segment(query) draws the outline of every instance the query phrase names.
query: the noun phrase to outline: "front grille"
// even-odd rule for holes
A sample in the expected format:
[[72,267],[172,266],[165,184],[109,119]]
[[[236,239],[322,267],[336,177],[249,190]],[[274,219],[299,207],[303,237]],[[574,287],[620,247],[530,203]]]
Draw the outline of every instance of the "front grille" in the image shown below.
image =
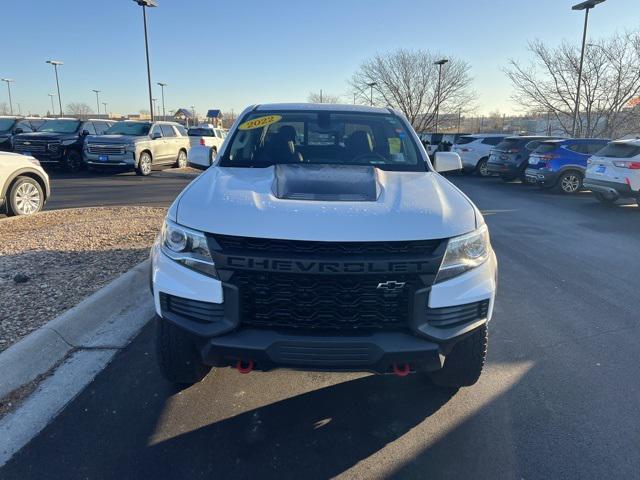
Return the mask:
[[[306,330],[349,330],[354,331],[399,330],[408,328],[408,319],[411,297],[419,279],[410,275],[303,275],[280,273],[246,272],[235,272],[231,281],[239,287],[241,299],[241,320],[244,326]],[[391,291],[378,288],[378,284],[393,281],[405,283],[404,287]]]
[[427,307],[427,312],[426,319],[429,324],[435,327],[448,328],[457,326],[480,319],[486,318],[488,314],[489,304],[489,300],[482,301],[449,307],[433,308]]
[[223,304],[219,304],[207,302],[198,301],[166,294],[161,292],[159,296],[162,313],[169,312],[194,321],[202,323],[208,323],[223,320],[224,312],[224,308]]
[[401,255],[405,254],[418,255],[431,255],[440,244],[441,240],[405,241],[377,242],[339,242],[305,241],[270,239],[221,235],[213,235],[216,241],[225,253],[233,252],[276,253],[315,255]]
[[39,140],[16,140],[14,143],[14,150],[19,153],[25,152],[34,153],[45,153],[47,146],[47,142]]
[[87,149],[90,154],[118,155],[121,155],[125,153],[125,145],[106,145],[92,144],[88,144]]

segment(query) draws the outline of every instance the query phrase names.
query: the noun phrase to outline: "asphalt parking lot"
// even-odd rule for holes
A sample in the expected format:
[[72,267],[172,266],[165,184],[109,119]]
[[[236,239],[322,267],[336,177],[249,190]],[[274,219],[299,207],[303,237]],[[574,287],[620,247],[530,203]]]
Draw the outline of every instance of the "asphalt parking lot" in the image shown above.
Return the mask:
[[[454,182],[484,211],[500,264],[500,285],[490,336],[488,365],[478,385],[455,392],[443,390],[416,376],[398,377],[282,371],[241,375],[229,369],[216,371],[199,384],[180,392],[162,379],[156,367],[152,324],[148,326],[64,412],[0,471],[2,479],[49,478],[323,478],[338,476],[349,478],[636,478],[640,469],[640,381],[637,267],[640,214],[638,207],[603,207],[586,193],[569,198],[494,179],[453,177]],[[119,175],[97,184],[94,178],[58,179],[50,209],[69,201],[132,202],[166,205],[184,185],[159,175],[139,181],[135,176]],[[73,187],[86,181],[87,189]]]

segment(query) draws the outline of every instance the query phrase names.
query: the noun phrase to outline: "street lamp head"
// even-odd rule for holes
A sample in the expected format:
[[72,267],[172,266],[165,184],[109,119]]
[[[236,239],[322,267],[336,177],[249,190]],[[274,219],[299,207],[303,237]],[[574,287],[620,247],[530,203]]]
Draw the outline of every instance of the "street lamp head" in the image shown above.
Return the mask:
[[572,10],[582,10],[594,8],[597,5],[604,2],[606,0],[587,0],[580,3],[573,6],[572,5]]
[[147,7],[157,7],[158,5],[157,0],[132,0],[140,6]]
[[62,61],[52,60],[47,60],[46,63],[53,65],[63,65],[63,63]]
[[367,86],[372,87],[376,86],[379,84],[376,82],[369,82],[371,83],[366,83]]
[[168,84],[167,83],[159,82],[156,84],[162,87],[168,86]]
[[439,60],[434,62],[434,65],[443,65],[449,61],[448,59],[441,59]]
[[56,95],[53,93],[48,93],[48,96],[53,97]]
[[92,89],[92,91],[96,93],[100,93],[101,91],[96,89]]
[[14,80],[13,79],[3,78],[1,79],[0,80],[8,83],[14,82]]

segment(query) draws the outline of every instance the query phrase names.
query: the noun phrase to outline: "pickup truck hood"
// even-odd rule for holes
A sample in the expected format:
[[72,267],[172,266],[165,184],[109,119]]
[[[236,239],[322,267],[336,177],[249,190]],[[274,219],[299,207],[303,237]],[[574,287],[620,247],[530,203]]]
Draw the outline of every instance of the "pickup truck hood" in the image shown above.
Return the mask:
[[377,198],[372,201],[351,201],[283,199],[276,196],[275,168],[244,168],[212,167],[203,173],[184,190],[169,211],[169,216],[180,224],[200,231],[230,235],[280,239],[328,241],[399,241],[447,238],[469,232],[476,228],[476,210],[468,198],[439,174],[430,172],[393,172],[374,169],[378,188]]

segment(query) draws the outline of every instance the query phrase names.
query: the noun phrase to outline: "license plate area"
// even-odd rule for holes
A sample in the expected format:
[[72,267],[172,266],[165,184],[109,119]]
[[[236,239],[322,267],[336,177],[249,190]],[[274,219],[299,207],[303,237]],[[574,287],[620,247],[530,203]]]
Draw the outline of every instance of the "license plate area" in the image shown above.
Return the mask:
[[100,155],[98,158],[99,161],[103,161],[104,162],[108,161],[108,156],[106,155]]

